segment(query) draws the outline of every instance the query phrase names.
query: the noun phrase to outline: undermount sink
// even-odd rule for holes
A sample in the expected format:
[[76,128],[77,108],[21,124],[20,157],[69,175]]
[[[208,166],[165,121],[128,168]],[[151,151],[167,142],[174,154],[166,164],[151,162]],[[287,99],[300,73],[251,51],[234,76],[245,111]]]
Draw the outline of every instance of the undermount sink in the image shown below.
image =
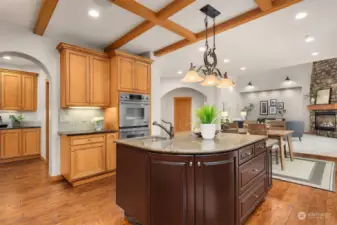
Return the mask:
[[146,137],[140,138],[140,140],[145,141],[153,142],[162,141],[168,140],[170,139],[165,137],[159,136],[150,136]]

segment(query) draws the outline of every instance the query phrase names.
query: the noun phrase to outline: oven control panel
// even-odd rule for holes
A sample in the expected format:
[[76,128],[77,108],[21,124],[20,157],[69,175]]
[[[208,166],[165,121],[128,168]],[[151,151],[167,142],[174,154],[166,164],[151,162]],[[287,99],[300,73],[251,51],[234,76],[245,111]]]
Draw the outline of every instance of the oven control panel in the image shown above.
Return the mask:
[[120,93],[120,100],[123,101],[136,101],[149,102],[150,100],[150,96],[148,95],[139,94],[127,93]]

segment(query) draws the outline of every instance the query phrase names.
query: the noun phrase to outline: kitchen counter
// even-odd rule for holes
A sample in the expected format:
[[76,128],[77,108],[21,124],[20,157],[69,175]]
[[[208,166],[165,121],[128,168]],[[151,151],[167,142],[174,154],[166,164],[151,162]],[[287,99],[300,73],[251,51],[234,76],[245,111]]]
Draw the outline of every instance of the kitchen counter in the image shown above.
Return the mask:
[[267,139],[267,136],[253,135],[246,135],[226,133],[222,133],[218,134],[214,140],[206,140],[197,137],[193,134],[189,132],[180,133],[175,135],[174,139],[161,139],[159,138],[154,141],[149,136],[149,139],[139,138],[120,140],[114,142],[118,144],[122,144],[143,149],[144,150],[153,152],[175,154],[208,154],[226,152],[236,150],[245,146]]
[[116,130],[103,130],[99,131],[95,130],[84,130],[80,131],[59,131],[58,134],[61,135],[68,136],[85,135],[99,134],[112,133],[116,133],[120,131]]
[[4,128],[0,128],[0,130],[6,130],[21,129],[28,129],[41,128],[41,126],[24,126],[20,127],[14,127],[10,128],[6,127]]

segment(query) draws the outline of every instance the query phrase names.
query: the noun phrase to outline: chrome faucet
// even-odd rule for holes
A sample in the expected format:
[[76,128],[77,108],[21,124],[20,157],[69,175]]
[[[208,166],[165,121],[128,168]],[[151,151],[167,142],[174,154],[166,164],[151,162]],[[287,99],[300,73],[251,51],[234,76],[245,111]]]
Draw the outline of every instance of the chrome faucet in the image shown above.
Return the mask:
[[170,139],[173,139],[174,135],[174,128],[172,124],[172,123],[162,120],[162,122],[170,125],[170,130],[167,129],[167,128],[155,121],[154,120],[153,125],[158,126],[164,130],[170,137]]

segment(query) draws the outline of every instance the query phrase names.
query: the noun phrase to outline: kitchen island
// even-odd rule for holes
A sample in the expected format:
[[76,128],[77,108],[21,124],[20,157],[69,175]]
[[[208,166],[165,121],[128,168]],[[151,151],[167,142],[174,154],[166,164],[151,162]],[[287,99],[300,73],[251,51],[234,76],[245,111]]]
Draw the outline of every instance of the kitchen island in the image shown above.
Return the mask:
[[116,202],[124,211],[130,222],[135,224],[154,225],[234,225],[243,224],[259,203],[263,201],[271,185],[271,147],[267,148],[266,144],[267,136],[231,134],[220,134],[213,140],[204,140],[196,137],[190,133],[180,133],[170,140],[162,137],[147,137],[117,141],[117,161]]

